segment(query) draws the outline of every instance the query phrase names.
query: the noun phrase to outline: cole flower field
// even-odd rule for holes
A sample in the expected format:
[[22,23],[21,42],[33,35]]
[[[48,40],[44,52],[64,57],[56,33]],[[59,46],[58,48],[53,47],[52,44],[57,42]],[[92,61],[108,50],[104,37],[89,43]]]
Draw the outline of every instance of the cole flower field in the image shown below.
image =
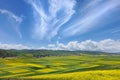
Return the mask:
[[120,56],[96,56],[85,55],[81,56],[67,56],[55,57],[57,56],[52,57],[36,58],[0,58],[0,79],[3,80],[7,80],[5,79],[12,80],[25,80],[23,79],[32,80],[120,80]]

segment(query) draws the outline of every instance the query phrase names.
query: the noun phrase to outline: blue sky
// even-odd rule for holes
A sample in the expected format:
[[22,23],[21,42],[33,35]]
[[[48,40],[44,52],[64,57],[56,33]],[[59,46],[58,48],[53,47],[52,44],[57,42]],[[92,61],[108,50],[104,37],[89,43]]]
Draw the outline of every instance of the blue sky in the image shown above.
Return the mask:
[[117,42],[119,43],[120,37],[120,1],[118,0],[0,0],[0,41],[1,45],[5,47],[5,44],[12,44],[17,45],[19,44],[23,46],[25,45],[34,48],[45,48],[50,46],[51,47],[57,47],[54,45],[60,44],[60,43],[65,46],[72,42],[83,43],[81,42],[91,41],[99,43],[100,41],[104,41],[106,40],[110,41]]

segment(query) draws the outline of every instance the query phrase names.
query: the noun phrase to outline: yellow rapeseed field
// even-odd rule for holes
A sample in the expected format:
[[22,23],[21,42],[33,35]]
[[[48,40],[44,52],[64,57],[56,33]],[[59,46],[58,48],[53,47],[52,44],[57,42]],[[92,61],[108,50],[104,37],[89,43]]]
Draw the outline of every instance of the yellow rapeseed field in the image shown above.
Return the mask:
[[27,78],[37,79],[44,80],[120,80],[120,70],[96,70],[98,71],[93,71],[79,72],[68,73],[64,74],[66,73],[62,74],[53,74],[43,75],[39,76],[41,75],[34,76],[24,77]]
[[37,58],[10,58],[12,59],[6,58],[4,59],[0,58],[0,80],[8,79],[11,80],[30,80],[28,79],[37,80],[120,80],[120,57],[116,56],[110,56],[106,57],[102,56],[82,56],[64,56],[62,57],[55,57]]

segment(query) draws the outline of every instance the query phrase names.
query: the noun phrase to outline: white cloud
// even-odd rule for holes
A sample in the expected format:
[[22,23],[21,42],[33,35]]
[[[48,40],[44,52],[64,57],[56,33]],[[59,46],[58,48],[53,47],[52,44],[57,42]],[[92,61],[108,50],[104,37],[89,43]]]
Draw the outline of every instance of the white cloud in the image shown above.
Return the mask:
[[22,37],[20,30],[19,32],[19,27],[20,23],[24,20],[22,18],[9,11],[4,9],[0,9],[0,14],[6,15],[7,17],[14,21],[15,21],[14,27],[15,25],[15,30],[18,34],[21,39]]
[[53,47],[49,46],[48,47],[47,49],[64,50],[79,50],[92,51],[96,51],[111,52],[120,52],[120,41],[119,40],[105,39],[106,40],[96,41],[88,40],[80,42],[76,41],[71,41],[66,44],[66,45],[62,43],[53,44],[51,45],[56,45],[54,47],[52,46]]
[[22,18],[17,16],[11,12],[7,10],[4,9],[0,9],[0,13],[2,14],[6,14],[7,15],[11,18],[15,20],[17,22],[21,23],[22,22]]
[[36,50],[40,49],[55,50],[68,50],[73,51],[77,50],[92,51],[99,51],[106,52],[115,53],[113,52],[117,53],[120,52],[120,40],[104,39],[106,40],[96,41],[90,40],[80,41],[82,42],[75,41],[71,41],[66,44],[60,43],[59,42],[55,44],[48,44],[48,46],[47,47],[41,46],[43,47],[37,48],[31,47],[20,44],[6,44],[0,43],[0,49],[15,49],[19,50],[26,49],[32,49]]
[[58,33],[58,31],[62,25],[69,21],[74,13],[75,13],[74,7],[76,3],[76,1],[74,0],[49,0],[48,3],[49,3],[48,10],[48,14],[44,12],[46,11],[43,7],[41,2],[38,0],[29,0],[28,3],[32,5],[34,13],[35,21],[35,26],[33,32],[34,32],[34,36],[40,39],[42,39],[46,38],[50,39],[57,35]]
[[30,47],[20,44],[6,44],[0,43],[0,49],[15,49],[19,50],[26,49],[32,49]]
[[62,33],[62,36],[67,37],[77,35],[79,35],[88,31],[94,28],[94,26],[95,28],[100,19],[104,18],[104,15],[108,14],[113,10],[119,6],[120,6],[119,0],[110,0],[106,1],[102,4],[99,3],[100,1],[91,0],[93,1],[91,2],[82,9],[81,11],[85,11],[85,13],[81,18],[77,19],[77,21],[72,23],[74,24],[69,26],[71,27],[66,28]]
[[48,44],[48,47],[55,47],[55,45],[53,44]]
[[[75,0],[48,0],[48,4],[50,4],[46,6],[49,8],[44,8],[42,1],[34,0],[28,0],[30,1],[26,1],[33,7],[33,11],[35,19],[35,23],[33,31],[33,36],[40,39],[50,39],[54,37],[59,33],[61,37],[67,37],[77,35],[79,35],[93,29],[98,24],[99,20],[103,19],[105,15],[109,14],[111,12],[120,5],[119,0],[106,0],[108,1],[100,0],[93,0],[83,6],[79,12],[76,12],[75,8],[74,10],[74,6],[76,6],[77,1]],[[60,31],[62,32],[59,32],[60,28],[70,20],[74,14],[75,13],[80,14],[71,24],[70,26],[69,24],[63,28],[65,29]],[[81,5],[80,3],[79,5]],[[82,17],[81,15],[82,13]]]

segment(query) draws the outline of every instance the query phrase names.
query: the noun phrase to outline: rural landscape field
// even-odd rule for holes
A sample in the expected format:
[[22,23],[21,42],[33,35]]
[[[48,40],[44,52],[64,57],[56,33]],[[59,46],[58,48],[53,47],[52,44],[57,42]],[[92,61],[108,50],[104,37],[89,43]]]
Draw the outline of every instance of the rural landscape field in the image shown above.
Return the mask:
[[0,80],[120,80],[120,0],[0,0]]
[[[61,51],[60,50],[61,54],[58,55],[53,55],[51,56],[50,52],[54,53],[59,53],[59,51],[48,51],[44,50],[46,51],[39,50],[41,51],[30,51],[31,52],[37,52],[39,53],[39,56],[41,55],[43,56],[43,54],[40,54],[43,52],[44,54],[44,57],[40,57],[39,58],[34,57],[30,56],[33,54],[26,53],[26,57],[22,54],[23,56],[18,55],[15,57],[14,58],[12,53],[11,57],[7,57],[7,55],[2,58],[1,56],[0,61],[0,79],[3,80],[22,80],[26,79],[35,80],[35,79],[42,80],[119,80],[120,78],[120,55],[118,54],[113,54],[90,52],[86,52],[82,53],[82,51],[76,51],[78,52],[72,51],[73,52],[69,51],[70,52],[65,51]],[[45,55],[46,52],[49,52],[49,57],[47,53],[47,55]],[[6,51],[10,53],[11,55],[10,51]],[[71,56],[71,53],[75,53],[73,54]],[[19,53],[15,53],[14,55],[17,54]],[[65,54],[63,55],[65,56],[61,55],[62,54]],[[26,52],[25,50],[24,52]],[[27,52],[29,52],[28,50]],[[5,51],[4,52],[5,54]],[[91,54],[92,53],[94,54]],[[78,55],[75,55],[76,54]]]

